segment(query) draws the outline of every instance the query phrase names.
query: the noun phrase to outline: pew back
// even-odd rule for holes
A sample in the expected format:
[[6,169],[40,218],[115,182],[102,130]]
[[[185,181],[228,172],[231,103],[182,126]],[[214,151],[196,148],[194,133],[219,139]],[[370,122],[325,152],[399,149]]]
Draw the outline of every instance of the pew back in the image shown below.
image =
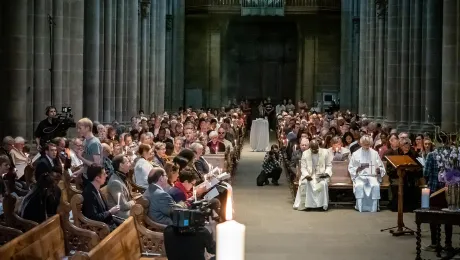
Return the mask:
[[217,154],[207,154],[203,156],[207,162],[213,166],[214,167],[218,167],[222,169],[223,170],[225,170],[225,159],[226,161],[225,155],[224,153],[221,153]]
[[0,255],[2,259],[46,259],[44,260],[60,259],[65,256],[64,234],[60,224],[60,215],[55,215],[43,223],[37,226],[20,236],[14,239],[0,248]]
[[71,259],[83,259],[106,260],[115,260],[113,259],[121,260],[125,259],[126,260],[140,259],[141,257],[140,244],[135,224],[133,217],[130,217],[125,221],[111,233],[105,238],[94,248],[88,253],[83,253],[79,252]]

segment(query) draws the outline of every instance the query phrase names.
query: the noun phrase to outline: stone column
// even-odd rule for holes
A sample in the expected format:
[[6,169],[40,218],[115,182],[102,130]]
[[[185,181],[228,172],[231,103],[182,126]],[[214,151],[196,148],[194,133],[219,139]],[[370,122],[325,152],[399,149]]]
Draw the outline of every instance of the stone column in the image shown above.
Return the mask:
[[352,62],[352,57],[351,55],[352,51],[353,23],[352,19],[353,17],[352,10],[355,0],[342,0],[341,9],[341,52],[340,79],[340,101],[341,109],[350,109],[351,105],[352,85],[352,73],[353,69]]
[[406,129],[409,118],[409,113],[410,109],[409,105],[409,69],[410,33],[410,1],[402,1],[401,16],[402,21],[401,24],[402,35],[401,44],[401,51],[400,90],[400,94],[401,98],[400,102],[401,106],[400,111],[401,115],[400,122],[400,126],[402,129]]
[[141,44],[140,67],[140,76],[141,80],[140,89],[140,109],[143,109],[146,113],[150,112],[148,100],[152,97],[149,92],[148,84],[147,61],[148,57],[147,48],[147,36],[148,32],[147,30],[149,18],[150,10],[150,2],[141,2]]
[[358,97],[359,89],[359,62],[360,58],[359,54],[360,50],[359,46],[360,42],[360,25],[359,14],[360,14],[359,10],[360,4],[359,0],[354,0],[352,9],[353,11],[353,20],[352,50],[350,54],[352,62],[352,66],[353,68],[351,81],[352,79],[351,98],[351,111],[358,112],[359,100],[359,95]]
[[441,120],[441,110],[439,107],[441,103],[441,93],[439,85],[441,81],[442,55],[442,29],[442,17],[443,13],[442,6],[442,1],[436,0],[427,0],[426,9],[426,21],[427,25],[426,32],[426,65],[424,73],[425,79],[425,85],[423,86],[425,93],[425,104],[426,108],[425,110],[426,114],[424,119],[429,128],[433,128],[429,124],[439,124]]
[[124,76],[124,56],[125,34],[125,29],[124,31],[125,23],[125,0],[118,0],[117,5],[117,20],[116,43],[116,69],[115,105],[115,119],[121,122],[123,119],[123,114]]
[[172,70],[172,109],[176,110],[184,105],[184,57],[185,53],[184,49],[185,39],[185,0],[171,0],[174,1],[173,10],[173,41]]
[[[52,104],[45,104],[45,95],[49,95],[45,91],[45,85],[49,84],[48,77],[49,73],[48,71],[49,61],[48,22],[48,18],[46,14],[46,2],[42,1],[36,1],[34,5],[35,12],[34,21],[34,37],[35,35],[34,44],[34,70],[33,68],[34,76],[34,119],[35,123],[34,128],[38,125],[39,121],[43,120],[44,115],[43,111],[45,107]],[[6,72],[6,77],[9,75]]]
[[456,107],[457,67],[457,0],[443,0],[443,14],[442,41],[443,39],[442,48],[442,101],[441,106],[442,110],[441,125],[443,131],[452,132],[456,131],[455,126],[455,121],[456,115],[455,111]]
[[413,44],[412,46],[413,50],[412,71],[411,90],[412,108],[412,113],[411,120],[412,118],[411,128],[419,129],[419,125],[421,120],[421,110],[423,109],[421,105],[421,61],[422,55],[421,51],[422,43],[421,39],[422,35],[422,1],[415,1],[413,8],[414,14],[412,17],[413,25],[411,26],[413,29]]
[[138,106],[137,102],[138,94],[138,79],[137,75],[138,69],[138,23],[139,2],[136,0],[134,1],[128,1],[128,12],[129,20],[128,43],[129,44],[128,48],[129,56],[128,54],[127,75],[128,88],[127,91],[127,117],[129,118],[136,115]]
[[[298,55],[297,55],[296,82],[296,95],[295,95],[298,99],[302,99],[302,95],[303,75],[303,61],[304,53],[303,55],[304,38],[302,21],[298,21],[297,24],[297,49]],[[222,100],[222,103],[225,104],[225,100]],[[228,99],[228,95],[226,98]]]
[[63,53],[63,29],[64,25],[63,12],[63,0],[53,0],[53,22],[55,23],[54,27],[53,36],[53,79],[52,77],[53,84],[53,88],[52,95],[53,105],[59,110],[62,106],[63,80],[62,74],[63,70],[63,61],[62,57]]
[[165,59],[165,108],[171,110],[173,109],[172,98],[172,92],[173,94],[172,85],[172,69],[173,59],[172,61],[173,53],[173,41],[174,37],[173,33],[173,11],[174,5],[173,1],[169,0],[167,2],[166,32],[166,36]]
[[111,110],[112,104],[114,100],[114,96],[112,92],[112,7],[112,0],[104,0],[104,48],[104,75],[103,90],[103,121],[108,122],[112,121],[111,114]]
[[315,57],[317,50],[317,39],[316,32],[307,30],[304,34],[305,36],[303,42],[304,55],[303,58],[303,72],[302,93],[302,97],[304,101],[308,104],[312,104],[316,100],[315,85]]
[[386,118],[388,123],[394,127],[396,126],[395,124],[398,119],[399,110],[400,105],[399,101],[398,88],[399,84],[398,77],[399,64],[398,59],[398,28],[399,24],[398,21],[399,11],[398,0],[388,0],[388,26],[387,49],[387,66],[386,93],[387,91],[386,100]]
[[[8,110],[3,112],[7,121],[2,127],[5,127],[4,134],[26,137],[26,112],[27,104],[26,100],[27,88],[27,6],[27,0],[8,1],[5,12],[8,23],[5,33],[5,50],[6,54],[5,65],[5,78],[4,86],[7,86],[7,92],[2,94],[8,97],[6,101]],[[42,119],[44,109],[41,109],[42,113]]]
[[[376,119],[380,120],[383,116],[383,109],[384,87],[384,54],[385,24],[385,14],[380,14],[377,18],[377,40],[376,63],[377,61],[376,70],[377,75],[376,80],[375,105],[375,111],[374,115]],[[384,12],[381,9],[380,12]]]
[[149,31],[150,39],[150,55],[149,64],[150,68],[149,77],[149,111],[150,113],[155,111],[155,107],[156,85],[157,85],[156,78],[157,73],[156,60],[156,51],[157,39],[156,35],[157,29],[156,24],[157,26],[158,10],[158,1],[152,1],[150,7],[150,33]]
[[368,68],[367,79],[367,86],[368,90],[367,97],[367,111],[368,117],[374,117],[374,110],[376,103],[376,98],[375,87],[376,89],[375,80],[376,82],[375,75],[375,63],[379,61],[375,59],[375,52],[376,36],[375,38],[376,32],[376,7],[375,1],[369,1],[369,17],[368,24],[369,28],[368,29],[369,33],[368,40],[368,63],[367,70]]
[[84,35],[84,1],[78,0],[73,0],[71,3],[71,30],[73,34],[71,35],[72,39],[70,42],[70,51],[71,55],[70,62],[69,84],[70,92],[70,104],[73,110],[74,116],[75,118],[79,118],[83,117],[83,95],[84,91],[83,86],[83,65]]
[[99,40],[100,34],[100,0],[84,1],[85,10],[84,8],[84,62],[83,66],[84,72],[83,76],[84,86],[84,104],[83,111],[85,116],[89,117],[93,121],[98,120],[99,108],[99,65],[100,54],[99,50],[100,44]]
[[221,28],[220,22],[214,22],[210,26],[209,24],[208,39],[209,40],[208,44],[209,82],[209,97],[207,98],[209,107],[219,107],[221,104]]
[[[156,87],[155,104],[155,109],[158,113],[162,113],[164,111],[165,97],[165,63],[166,54],[165,56],[166,46],[166,23],[167,5],[166,0],[159,0],[158,3],[158,23],[156,35],[156,39],[158,42],[156,46],[157,47],[156,56],[157,61],[156,66],[156,73],[157,71],[156,79],[157,83],[155,87]],[[182,59],[182,63],[178,63],[177,66],[184,66],[184,63]]]
[[360,13],[360,30],[359,65],[359,87],[358,94],[359,98],[358,113],[363,114],[361,113],[366,113],[365,109],[366,103],[366,70],[366,51],[367,27],[366,14],[368,6],[368,1],[361,0]]

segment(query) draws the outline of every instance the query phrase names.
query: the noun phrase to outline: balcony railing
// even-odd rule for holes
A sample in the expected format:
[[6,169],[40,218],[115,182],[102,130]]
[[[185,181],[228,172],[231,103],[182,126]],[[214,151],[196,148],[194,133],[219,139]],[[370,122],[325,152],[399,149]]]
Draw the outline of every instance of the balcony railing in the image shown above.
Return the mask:
[[253,15],[274,15],[293,14],[312,13],[320,11],[340,11],[341,7],[341,0],[185,0],[187,14],[206,13],[221,13],[230,14]]

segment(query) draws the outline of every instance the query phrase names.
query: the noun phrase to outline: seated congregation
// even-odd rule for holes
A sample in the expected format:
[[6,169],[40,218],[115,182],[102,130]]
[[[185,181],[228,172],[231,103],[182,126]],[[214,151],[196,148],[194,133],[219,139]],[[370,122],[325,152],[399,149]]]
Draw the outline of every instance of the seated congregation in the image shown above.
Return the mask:
[[[0,191],[4,212],[0,212],[0,255],[16,259],[27,259],[33,256],[37,259],[57,259],[72,255],[72,259],[139,259],[143,256],[157,257],[149,259],[167,259],[163,232],[167,226],[172,225],[171,212],[177,209],[189,209],[194,201],[203,199],[209,190],[205,183],[225,172],[231,176],[235,173],[245,133],[245,117],[239,109],[233,109],[216,115],[189,109],[170,116],[166,113],[159,116],[152,114],[148,120],[142,112],[132,118],[130,127],[125,127],[116,122],[110,125],[103,125],[86,118],[80,119],[77,124],[78,137],[70,140],[59,136],[44,144],[38,138],[37,143],[40,152],[34,156],[26,154],[22,149],[25,141],[21,138],[4,137],[0,153]],[[219,190],[219,194],[211,202],[214,215],[213,222],[224,220],[226,190]],[[18,154],[23,156],[26,166],[23,172],[19,172],[15,165],[18,161]],[[211,245],[207,253],[215,253]],[[206,256],[203,248],[202,260]]]

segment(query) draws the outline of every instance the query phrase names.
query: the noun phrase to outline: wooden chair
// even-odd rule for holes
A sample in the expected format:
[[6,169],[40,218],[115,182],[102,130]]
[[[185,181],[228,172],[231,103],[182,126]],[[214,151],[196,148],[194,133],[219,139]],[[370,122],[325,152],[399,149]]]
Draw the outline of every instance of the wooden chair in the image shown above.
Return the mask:
[[[145,225],[145,220],[146,216],[143,206],[139,204],[135,204],[130,211],[131,215],[135,220],[136,227],[140,241],[141,245],[141,252],[147,252],[150,254],[156,254],[165,255],[164,243],[163,238],[163,231],[166,226],[152,221],[156,226],[155,230],[148,229]],[[159,233],[161,236],[160,238]]]
[[78,227],[83,229],[92,231],[96,233],[101,240],[105,238],[110,232],[110,229],[108,225],[102,222],[91,220],[84,216],[82,212],[83,196],[79,194],[75,194],[71,199],[71,207],[74,220],[74,225]]
[[[90,259],[99,260],[133,260],[137,259],[166,260],[166,258],[160,256],[153,258],[142,258],[142,244],[139,237],[134,218],[131,216],[125,221],[88,253],[78,252],[70,259],[75,260],[92,260]],[[162,244],[163,236],[161,233],[149,232],[150,236],[146,239],[151,239],[154,244]]]
[[15,211],[16,202],[16,198],[9,194],[5,194],[5,196],[3,200],[4,216],[5,225],[8,227],[14,228],[19,230],[23,232],[25,232],[30,230],[38,225],[39,224],[35,222],[30,220],[27,220],[19,216]]
[[136,201],[137,203],[132,207],[131,211],[131,215],[135,217],[139,224],[144,226],[148,229],[152,231],[161,232],[163,232],[166,227],[166,225],[153,221],[147,214],[149,206],[149,200],[143,197],[141,197]]
[[13,239],[23,234],[23,232],[17,229],[16,229],[9,227],[0,225],[0,246],[4,245]]
[[[57,214],[46,221],[27,232],[15,238],[6,244],[0,247],[0,255],[2,259],[15,259],[19,260],[38,259],[54,259],[56,260],[61,259],[69,253],[66,249],[64,230],[62,227],[61,216]],[[80,230],[79,236],[85,237],[93,245],[97,244],[97,236],[93,233],[91,234],[84,230]]]
[[72,181],[71,177],[66,170],[64,172],[62,175],[62,181],[64,185],[64,189],[63,192],[68,199],[67,201],[70,202],[69,200],[75,195],[78,194],[82,194],[82,191],[77,188],[77,184],[73,185],[72,185],[71,181]]
[[132,196],[135,197],[134,195],[137,193],[138,194],[142,194],[144,193],[146,189],[136,184],[134,178],[134,170],[132,169],[128,172],[127,177],[127,179],[128,187],[131,192]]

